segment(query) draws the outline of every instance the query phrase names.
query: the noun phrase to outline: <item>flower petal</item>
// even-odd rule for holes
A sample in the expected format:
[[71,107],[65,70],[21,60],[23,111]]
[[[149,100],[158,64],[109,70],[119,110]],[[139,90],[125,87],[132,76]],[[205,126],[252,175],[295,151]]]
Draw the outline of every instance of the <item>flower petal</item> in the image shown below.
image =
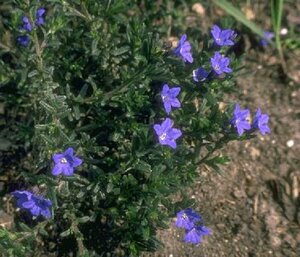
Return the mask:
[[35,204],[36,203],[32,200],[30,200],[25,202],[24,202],[21,204],[23,208],[29,209],[33,207]]
[[77,157],[73,156],[73,167],[76,167],[81,165],[83,161],[83,160]]
[[173,126],[173,122],[170,118],[166,118],[165,121],[162,122],[161,126],[162,132],[166,132],[168,130]]
[[41,215],[45,217],[47,219],[51,217],[51,213],[49,209],[47,209],[49,208],[45,209],[41,211]]
[[161,125],[157,124],[156,123],[153,127],[157,135],[159,136],[163,133],[161,127]]
[[69,147],[64,153],[64,155],[68,155],[73,156],[74,154],[74,149],[71,147]]
[[180,87],[173,87],[175,88],[171,88],[169,93],[172,98],[174,98],[180,93],[181,89]]
[[67,164],[66,164],[61,167],[63,167],[62,170],[62,174],[66,176],[72,176],[74,173],[74,168]]
[[66,164],[57,163],[53,168],[51,173],[53,174],[51,175],[57,176],[62,173],[63,169],[63,168],[62,166]]

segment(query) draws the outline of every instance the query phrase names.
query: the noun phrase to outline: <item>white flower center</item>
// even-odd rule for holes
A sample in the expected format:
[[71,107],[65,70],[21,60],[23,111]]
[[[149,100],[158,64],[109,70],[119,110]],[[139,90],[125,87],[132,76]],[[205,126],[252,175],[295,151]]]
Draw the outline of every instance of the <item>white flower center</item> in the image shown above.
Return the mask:
[[160,136],[159,138],[162,140],[165,140],[167,135],[166,133],[164,133],[161,135]]
[[63,164],[66,164],[67,162],[66,158],[63,158],[59,161]]
[[218,64],[217,63],[214,67],[215,70],[219,70],[220,68]]
[[187,215],[184,213],[182,216],[182,218],[186,220],[187,219],[188,219]]
[[162,99],[163,101],[169,98],[167,97],[169,96],[164,95],[162,95]]

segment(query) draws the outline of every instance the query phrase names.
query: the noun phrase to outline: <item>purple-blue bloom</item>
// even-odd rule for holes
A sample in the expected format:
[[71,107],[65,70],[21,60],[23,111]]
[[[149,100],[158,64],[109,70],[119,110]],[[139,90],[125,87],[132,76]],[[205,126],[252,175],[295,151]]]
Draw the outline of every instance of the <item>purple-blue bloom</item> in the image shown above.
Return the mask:
[[232,71],[233,70],[229,67],[228,66],[230,63],[230,58],[224,57],[218,52],[215,52],[214,57],[211,58],[211,65],[216,74],[220,75],[224,73],[231,73]]
[[193,80],[196,82],[201,82],[205,81],[209,74],[204,68],[201,67],[195,70],[193,70]]
[[244,110],[240,108],[239,104],[235,104],[233,115],[230,121],[230,124],[236,128],[239,135],[240,137],[244,132],[246,130],[250,130],[251,128],[248,119],[250,115],[250,110],[248,109],[244,109]]
[[185,242],[190,243],[196,244],[200,243],[203,236],[206,235],[210,235],[211,233],[210,229],[206,227],[203,225],[199,226],[197,226],[189,230],[187,230],[185,235],[184,240]]
[[46,12],[45,8],[39,8],[36,12],[36,23],[35,21],[36,25],[40,26],[38,25],[43,25],[45,21],[44,18],[45,12]]
[[185,209],[177,213],[176,221],[175,225],[180,228],[184,228],[188,230],[190,230],[194,227],[197,222],[201,221],[201,216],[199,215],[194,211],[190,208]]
[[23,22],[22,29],[27,30],[25,31],[31,32],[32,30],[32,25],[29,20],[28,17],[24,16],[23,15],[22,22]]
[[29,210],[32,215],[33,216],[37,217],[37,216],[41,215],[46,218],[50,218],[51,217],[51,213],[50,209],[52,205],[51,201],[40,196],[38,196],[28,191],[16,191],[11,194],[17,199],[17,207],[22,209],[26,209]]
[[22,36],[18,36],[17,39],[17,43],[23,46],[24,47],[26,47],[29,43],[29,36],[27,35],[20,35]]
[[267,46],[269,43],[268,39],[269,40],[271,40],[273,37],[274,39],[275,33],[267,31],[264,31],[263,36],[263,37],[260,41],[260,45],[265,46]]
[[269,116],[266,114],[262,114],[261,110],[262,109],[258,108],[253,122],[252,127],[255,128],[259,129],[261,134],[264,135],[266,133],[270,134],[270,127],[269,129],[268,124]]
[[193,58],[191,52],[191,45],[187,40],[187,36],[185,33],[180,39],[180,40],[177,46],[174,51],[175,55],[181,58],[185,62],[193,63]]
[[163,87],[161,94],[161,96],[164,106],[165,109],[168,114],[171,112],[172,107],[177,107],[177,108],[181,107],[181,105],[180,101],[176,98],[180,92],[181,88],[179,87],[169,88],[169,87],[166,83]]
[[230,46],[234,45],[234,39],[236,38],[236,34],[234,30],[228,29],[222,30],[219,26],[215,25],[214,25],[211,31],[215,44],[219,46]]
[[74,171],[74,168],[82,164],[83,161],[79,158],[74,155],[74,149],[70,147],[63,153],[58,153],[53,155],[53,157],[52,157],[55,164],[54,168],[52,170],[52,175],[57,176],[60,174],[62,174],[66,176],[70,176],[73,175]]
[[174,149],[177,147],[176,141],[174,141],[182,135],[182,132],[178,129],[172,128],[173,126],[173,122],[171,119],[167,118],[162,122],[162,124],[161,125],[157,124],[154,125],[154,129],[158,137],[160,145],[168,145]]

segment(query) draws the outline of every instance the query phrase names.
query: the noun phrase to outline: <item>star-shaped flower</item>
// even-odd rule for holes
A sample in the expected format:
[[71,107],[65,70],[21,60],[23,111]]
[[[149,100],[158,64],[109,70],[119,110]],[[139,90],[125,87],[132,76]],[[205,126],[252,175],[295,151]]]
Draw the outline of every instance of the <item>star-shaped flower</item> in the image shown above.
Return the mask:
[[233,115],[230,121],[230,124],[236,128],[239,135],[240,137],[244,132],[246,130],[250,130],[251,128],[248,119],[250,115],[250,110],[248,109],[244,109],[244,110],[240,108],[239,104],[235,104]]
[[31,32],[32,30],[32,25],[29,20],[28,17],[24,16],[23,15],[22,22],[23,22],[22,29],[27,30],[25,31]]
[[29,37],[26,35],[20,35],[22,36],[18,36],[17,39],[17,43],[24,47],[26,47],[29,43]]
[[268,40],[270,40],[275,37],[275,33],[268,31],[264,31],[263,36],[263,37],[260,41],[259,43],[261,44],[259,45],[266,46],[270,43],[269,42]]
[[161,125],[157,124],[154,125],[154,129],[158,137],[160,145],[168,145],[174,149],[177,147],[176,141],[175,140],[179,138],[182,134],[182,132],[178,129],[172,128],[173,126],[173,122],[171,119],[167,118],[162,122],[162,124]]
[[270,127],[269,129],[268,124],[269,116],[266,114],[262,114],[261,110],[262,109],[258,108],[253,122],[252,127],[255,128],[259,129],[261,134],[264,135],[267,133],[270,134]]
[[206,235],[210,235],[211,233],[210,229],[206,227],[203,225],[199,226],[197,226],[189,230],[187,230],[184,239],[184,241],[190,243],[196,244],[200,243],[203,236]]
[[36,25],[40,26],[38,25],[43,25],[45,21],[44,18],[45,12],[46,12],[45,8],[39,8],[36,12],[36,23],[35,21]]
[[180,101],[176,98],[180,92],[181,88],[179,87],[169,88],[169,87],[166,83],[163,87],[161,94],[161,96],[164,106],[165,109],[168,114],[171,112],[172,107],[176,107],[177,108],[181,107],[181,105]]
[[31,215],[36,217],[40,215],[44,216],[47,219],[51,217],[51,213],[50,209],[52,205],[52,202],[48,199],[46,199],[40,196],[38,196],[28,191],[16,191],[12,193],[13,196],[17,198],[17,207],[22,209],[26,209],[30,211]]
[[211,58],[211,65],[216,74],[220,75],[224,73],[231,73],[232,71],[233,70],[229,67],[228,66],[230,63],[230,58],[224,57],[218,52],[215,52],[214,57]]
[[228,29],[222,30],[219,26],[215,25],[214,25],[211,31],[215,44],[219,46],[231,46],[235,44],[234,41],[235,37],[236,39],[236,34],[234,30]]
[[53,157],[52,157],[55,164],[55,165],[52,171],[52,175],[57,176],[60,174],[62,174],[66,176],[70,176],[73,175],[74,171],[74,168],[82,164],[82,160],[74,155],[74,150],[73,148],[69,148],[63,153],[58,153],[53,155]]
[[175,225],[180,228],[184,228],[188,230],[192,229],[195,225],[197,222],[201,221],[201,216],[199,215],[190,208],[188,208],[186,209],[181,211],[177,213],[176,221]]
[[175,55],[179,57],[185,62],[193,63],[193,58],[191,52],[191,45],[187,40],[187,36],[184,34],[180,39],[180,40],[177,46],[174,51]]
[[200,67],[198,69],[194,70],[193,71],[193,80],[196,82],[201,82],[205,81],[209,74],[204,68]]

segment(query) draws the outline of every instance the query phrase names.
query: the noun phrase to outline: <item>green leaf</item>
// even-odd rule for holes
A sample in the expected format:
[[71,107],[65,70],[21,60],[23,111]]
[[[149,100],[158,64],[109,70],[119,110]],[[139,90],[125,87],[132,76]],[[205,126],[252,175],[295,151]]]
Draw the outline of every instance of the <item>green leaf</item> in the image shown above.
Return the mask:
[[51,106],[47,103],[42,100],[41,99],[40,104],[41,106],[45,108],[45,110],[49,112],[50,113],[54,113],[55,112],[55,108]]
[[36,70],[34,70],[29,73],[28,74],[28,78],[34,77],[34,76],[38,75],[38,71]]
[[112,50],[112,55],[117,56],[121,55],[129,51],[130,50],[129,46],[125,46],[118,48],[113,51]]
[[61,233],[60,232],[60,237],[66,237],[70,235],[71,234],[71,230],[69,229],[67,229],[67,230]]
[[86,216],[84,216],[82,217],[77,219],[79,223],[85,223],[89,221],[90,221],[90,217]]

